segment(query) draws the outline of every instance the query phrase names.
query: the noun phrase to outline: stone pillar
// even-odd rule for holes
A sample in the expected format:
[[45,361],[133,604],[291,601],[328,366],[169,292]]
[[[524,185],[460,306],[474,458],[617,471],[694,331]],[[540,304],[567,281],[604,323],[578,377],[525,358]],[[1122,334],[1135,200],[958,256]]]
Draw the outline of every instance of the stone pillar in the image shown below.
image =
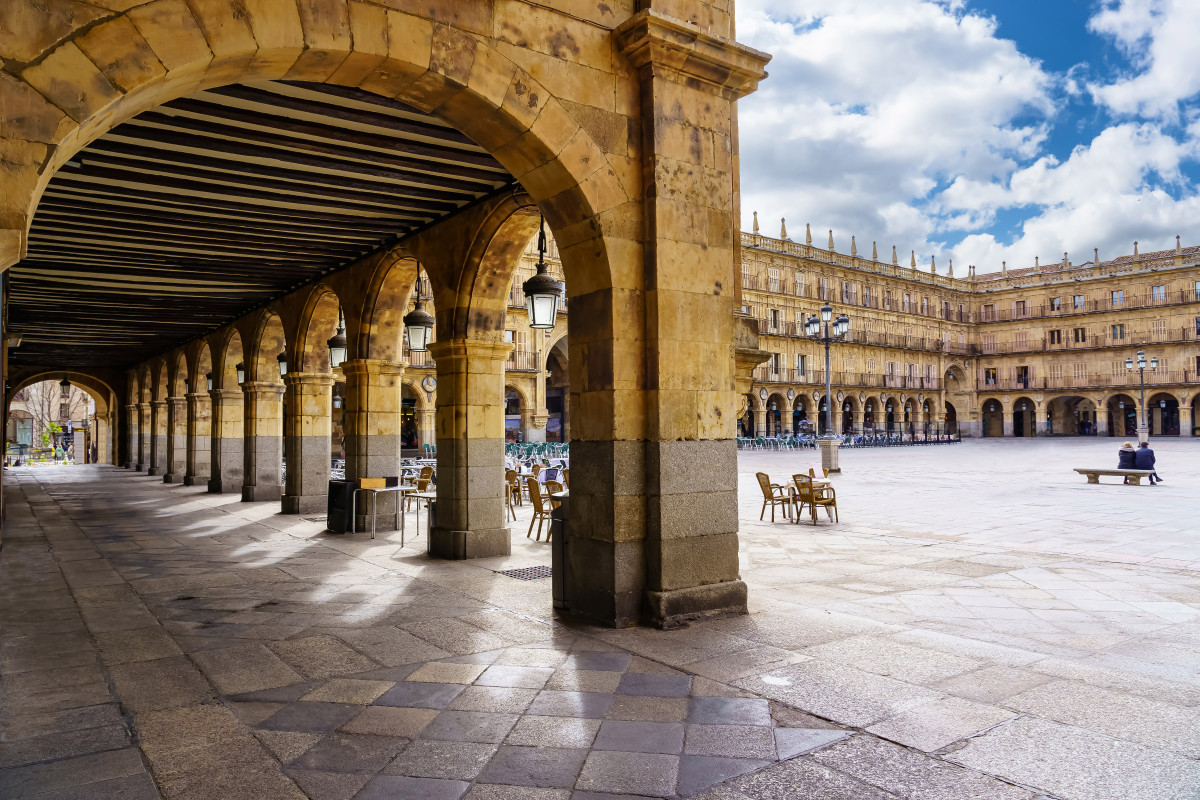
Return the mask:
[[1002,428],[1002,436],[1010,438],[1014,436],[1014,427],[1013,412],[1011,407],[1003,407],[1002,412],[1003,425]]
[[285,404],[288,410],[284,434],[287,465],[282,511],[291,514],[311,514],[326,510],[328,483],[330,476],[330,448],[332,425],[331,414],[333,374],[290,373],[284,376],[286,387]]
[[855,431],[859,434],[863,434],[865,423],[865,413],[864,409],[860,404],[853,413],[853,424]]
[[1200,432],[1193,432],[1194,418],[1193,409],[1191,405],[1186,402],[1187,398],[1180,402],[1179,414],[1180,418],[1180,435],[1183,437],[1200,435]]
[[147,475],[163,475],[166,471],[166,452],[168,425],[167,416],[167,400],[157,400],[151,402],[152,431],[150,463]]
[[1095,418],[1095,424],[1096,434],[1100,436],[1109,436],[1109,422],[1107,406],[1098,405],[1096,409]]
[[431,407],[427,407],[417,410],[418,435],[419,446],[423,456],[425,444],[436,444],[435,408]]
[[166,471],[163,477],[165,483],[181,483],[185,474],[187,449],[187,400],[183,397],[172,397],[167,399],[167,424]]
[[127,449],[125,467],[131,469],[138,469],[140,443],[139,438],[140,414],[138,404],[128,404],[126,408],[127,426],[126,431]]
[[244,451],[243,438],[244,433],[243,414],[244,401],[240,389],[213,389],[210,393],[211,404],[209,493],[241,492],[243,484]]
[[522,411],[522,437],[525,442],[546,442],[546,427],[549,416],[547,410],[543,409],[536,413],[528,411]]
[[283,424],[281,403],[285,386],[279,383],[246,381],[242,388],[244,403],[243,475],[242,500],[248,502],[278,500],[282,497],[281,470],[283,454]]
[[138,404],[138,452],[136,470],[141,471],[146,471],[152,466],[151,451],[151,445],[153,438],[153,432],[150,402],[143,402]]
[[[378,360],[358,359],[342,363],[346,386],[343,421],[346,456],[346,478],[350,480],[367,477],[399,476],[401,433],[401,380],[404,370],[403,363]],[[395,494],[385,493],[377,498],[377,530],[391,530],[396,507]],[[359,514],[357,524],[359,528],[370,523],[366,514]]]
[[1162,420],[1162,409],[1156,405],[1152,405],[1149,410],[1150,422],[1150,432],[1152,435],[1161,436],[1163,431]]
[[449,339],[430,344],[430,352],[437,364],[438,390],[436,415],[438,474],[437,524],[430,536],[430,554],[436,557],[458,559],[509,555],[511,546],[503,502],[504,456],[504,368],[513,345],[465,339]]
[[767,415],[765,409],[753,409],[754,421],[754,436],[758,437],[767,435],[766,431],[767,423]]
[[211,429],[211,399],[207,393],[188,393],[186,397],[186,449],[184,486],[208,485],[210,471],[211,449],[210,433]]

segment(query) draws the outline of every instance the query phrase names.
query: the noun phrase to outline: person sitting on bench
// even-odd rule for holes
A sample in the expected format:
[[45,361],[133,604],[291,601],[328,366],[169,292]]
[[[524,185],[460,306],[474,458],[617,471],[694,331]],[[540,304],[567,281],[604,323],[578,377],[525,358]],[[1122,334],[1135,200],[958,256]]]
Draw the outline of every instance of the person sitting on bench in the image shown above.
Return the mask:
[[[1135,469],[1135,465],[1136,453],[1132,443],[1127,441],[1121,447],[1118,452],[1118,469]],[[1128,476],[1124,480],[1125,485],[1129,483]]]
[[1149,448],[1148,442],[1141,442],[1139,449],[1135,452],[1134,463],[1136,469],[1147,470],[1153,471],[1149,477],[1150,484],[1154,485],[1156,481],[1161,482],[1162,479],[1154,472],[1155,464],[1155,455],[1153,450]]

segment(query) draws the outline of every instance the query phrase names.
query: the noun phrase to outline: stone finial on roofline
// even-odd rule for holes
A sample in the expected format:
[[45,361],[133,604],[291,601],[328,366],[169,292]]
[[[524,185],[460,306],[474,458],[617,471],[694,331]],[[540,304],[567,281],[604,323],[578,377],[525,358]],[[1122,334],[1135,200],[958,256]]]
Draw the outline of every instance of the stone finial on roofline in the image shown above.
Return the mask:
[[911,253],[910,260],[910,267],[915,270],[917,266],[915,259],[915,250],[909,252]]
[[851,252],[851,256],[857,256],[856,241],[856,237],[852,235]]
[[1007,270],[1006,261],[1002,261],[1002,270],[1001,272],[1002,276],[1006,277],[1007,275]]
[[873,241],[872,250],[872,261],[878,261],[877,242]]
[[931,255],[931,273],[936,275],[936,264],[935,255]]
[[811,246],[812,242],[811,227],[809,223],[806,223],[806,237],[805,241],[806,245]]
[[831,253],[835,251],[835,246],[833,236],[832,229],[830,229],[828,239],[828,249]]
[[1098,248],[1094,248],[1094,265],[1098,265],[1099,261]]
[[893,245],[892,254],[892,264],[898,266],[898,260],[897,249],[895,245]]
[[949,259],[948,276],[953,277],[953,263],[952,258]]
[[760,230],[758,218],[757,211],[753,211],[753,225],[752,230],[755,235],[759,234]]
[[783,240],[787,240],[786,222],[786,218],[781,218],[781,229],[780,238]]

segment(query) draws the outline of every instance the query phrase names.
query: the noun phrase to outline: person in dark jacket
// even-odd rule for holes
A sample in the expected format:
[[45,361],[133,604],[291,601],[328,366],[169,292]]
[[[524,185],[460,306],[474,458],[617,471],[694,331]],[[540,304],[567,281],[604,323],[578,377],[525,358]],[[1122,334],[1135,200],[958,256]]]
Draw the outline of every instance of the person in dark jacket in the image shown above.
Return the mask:
[[[1121,447],[1118,452],[1118,469],[1135,469],[1136,457],[1136,452],[1131,442],[1126,441]],[[1129,484],[1128,476],[1126,477],[1123,482]]]
[[[1143,470],[1154,470],[1155,466],[1155,455],[1153,450],[1149,447],[1148,442],[1141,442],[1139,448],[1135,454],[1135,468]],[[1162,479],[1154,472],[1149,479],[1152,486],[1156,481],[1161,482]]]

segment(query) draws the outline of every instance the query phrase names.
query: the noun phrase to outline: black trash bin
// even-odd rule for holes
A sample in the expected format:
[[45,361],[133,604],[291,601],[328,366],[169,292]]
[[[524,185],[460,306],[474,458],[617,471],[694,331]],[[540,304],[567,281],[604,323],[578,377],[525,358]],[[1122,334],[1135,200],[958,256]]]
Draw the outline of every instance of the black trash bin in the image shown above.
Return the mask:
[[570,503],[569,492],[551,495],[559,504],[556,508],[552,508],[551,513],[550,535],[552,566],[552,603],[555,608],[564,609],[568,607],[566,592],[568,563],[569,533],[569,509]]
[[352,500],[356,482],[352,481],[330,479],[328,488],[327,527],[329,532],[338,534],[349,533],[353,527]]

